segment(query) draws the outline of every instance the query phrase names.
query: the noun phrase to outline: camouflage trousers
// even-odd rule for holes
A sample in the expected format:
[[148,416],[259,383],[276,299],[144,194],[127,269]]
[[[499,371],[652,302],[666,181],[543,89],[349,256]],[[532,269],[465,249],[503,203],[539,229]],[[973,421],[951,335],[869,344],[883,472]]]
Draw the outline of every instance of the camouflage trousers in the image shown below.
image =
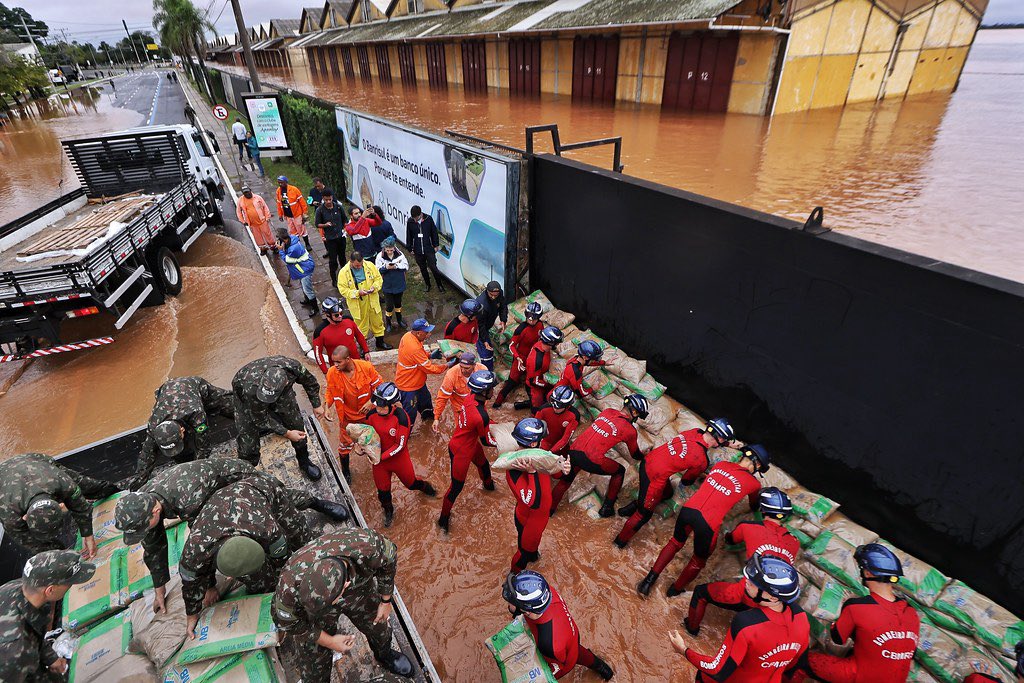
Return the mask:
[[[37,535],[30,530],[24,520],[20,519],[9,521],[2,521],[4,528],[4,534],[33,554],[39,553],[48,550],[60,550],[67,549],[68,545],[60,540],[57,536],[50,537]],[[82,491],[84,497],[90,500],[98,500],[108,497],[119,490],[118,486],[114,483],[90,477],[68,468],[64,471],[76,481]]]
[[[237,430],[237,440],[238,457],[255,466],[260,463],[260,426],[250,411],[236,396],[234,399],[235,423]],[[269,412],[287,429],[303,431],[305,426],[297,401],[289,390],[285,395],[269,408]],[[307,440],[291,443],[298,459],[309,457]]]
[[[366,638],[374,655],[379,658],[386,656],[391,650],[393,633],[390,621],[379,624],[373,624],[380,601],[375,582],[357,593],[346,593],[342,604],[331,613],[336,615],[334,627],[326,631],[333,635],[338,631],[337,623],[341,615],[347,616],[352,623]],[[295,633],[293,645],[296,651],[301,677],[304,682],[330,681],[333,652],[316,644],[319,632]]]

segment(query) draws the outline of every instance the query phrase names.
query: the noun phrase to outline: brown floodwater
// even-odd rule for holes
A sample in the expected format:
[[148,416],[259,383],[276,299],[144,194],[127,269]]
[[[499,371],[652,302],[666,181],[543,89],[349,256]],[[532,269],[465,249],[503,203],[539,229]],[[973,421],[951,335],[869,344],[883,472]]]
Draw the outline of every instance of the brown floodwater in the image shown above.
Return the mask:
[[[522,148],[525,125],[558,123],[563,142],[622,136],[624,173],[802,221],[815,205],[824,206],[827,225],[859,237],[1024,282],[1024,232],[1019,230],[1024,183],[1024,30],[979,31],[957,92],[777,116],[770,119],[755,116],[661,112],[657,107],[620,104],[613,106],[574,103],[567,97],[513,98],[493,90],[487,95],[466,94],[458,85],[440,93],[422,85],[416,88],[311,76],[307,70],[264,69],[267,80],[380,116],[434,131],[450,129]],[[611,148],[573,152],[572,157],[610,167]],[[643,211],[639,209],[636,228],[643,229]]]

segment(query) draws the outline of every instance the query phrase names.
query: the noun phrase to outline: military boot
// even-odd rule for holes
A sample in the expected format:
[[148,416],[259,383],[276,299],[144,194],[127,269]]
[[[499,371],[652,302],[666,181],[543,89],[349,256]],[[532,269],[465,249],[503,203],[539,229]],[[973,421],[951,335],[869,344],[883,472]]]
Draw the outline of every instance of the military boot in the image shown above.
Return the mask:
[[380,351],[385,350],[390,350],[394,348],[385,341],[384,336],[379,336],[375,338],[376,346],[376,350]]
[[621,517],[630,517],[636,512],[637,508],[637,501],[633,501],[628,504],[618,509],[618,515]]
[[642,596],[647,597],[653,587],[659,576],[659,573],[653,571],[649,571],[645,578],[637,585],[637,592]]
[[322,474],[320,468],[311,462],[308,455],[304,456],[297,456],[297,460],[299,468],[306,477],[313,481],[317,481],[321,479]]
[[330,518],[334,521],[341,522],[346,520],[350,517],[347,508],[342,504],[324,499],[315,498],[310,506],[310,508]]
[[395,650],[391,650],[382,657],[376,657],[377,661],[385,668],[392,673],[404,677],[411,677],[413,673],[413,666],[409,658],[399,651]]

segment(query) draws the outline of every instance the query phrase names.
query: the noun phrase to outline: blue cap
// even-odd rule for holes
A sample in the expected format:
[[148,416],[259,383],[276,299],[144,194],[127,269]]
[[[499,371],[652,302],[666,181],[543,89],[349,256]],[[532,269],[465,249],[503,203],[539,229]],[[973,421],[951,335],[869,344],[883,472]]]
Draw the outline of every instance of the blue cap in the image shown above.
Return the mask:
[[436,326],[429,324],[427,320],[423,318],[420,318],[413,321],[411,329],[413,331],[419,331],[432,332]]

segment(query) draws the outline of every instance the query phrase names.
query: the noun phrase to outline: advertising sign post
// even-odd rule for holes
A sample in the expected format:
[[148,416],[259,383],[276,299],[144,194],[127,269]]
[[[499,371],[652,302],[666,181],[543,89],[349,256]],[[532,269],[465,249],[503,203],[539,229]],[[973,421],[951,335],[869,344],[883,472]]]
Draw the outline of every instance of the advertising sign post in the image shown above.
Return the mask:
[[252,130],[262,155],[269,157],[286,156],[291,154],[281,114],[281,99],[279,94],[273,93],[243,93],[242,97]]

